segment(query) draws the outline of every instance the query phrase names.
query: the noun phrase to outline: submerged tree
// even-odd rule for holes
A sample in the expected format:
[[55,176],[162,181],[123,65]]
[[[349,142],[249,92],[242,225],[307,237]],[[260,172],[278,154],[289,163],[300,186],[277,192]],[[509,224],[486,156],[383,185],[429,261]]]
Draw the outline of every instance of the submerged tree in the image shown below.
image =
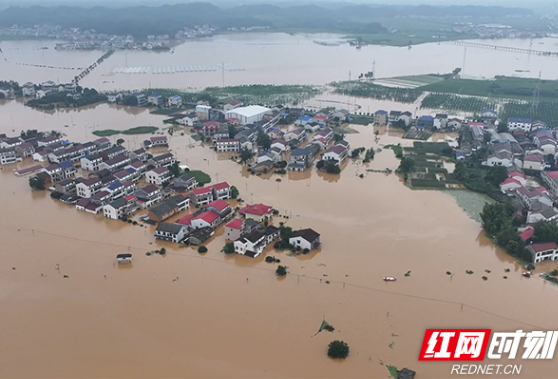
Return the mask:
[[343,341],[335,340],[330,343],[328,347],[328,355],[330,358],[337,359],[342,359],[346,358],[349,354],[349,348],[348,344]]

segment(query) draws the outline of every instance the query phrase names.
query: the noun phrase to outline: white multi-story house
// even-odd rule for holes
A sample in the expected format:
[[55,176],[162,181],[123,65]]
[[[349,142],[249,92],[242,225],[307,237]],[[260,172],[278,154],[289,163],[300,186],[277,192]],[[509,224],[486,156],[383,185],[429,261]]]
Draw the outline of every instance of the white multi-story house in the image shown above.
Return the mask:
[[558,196],[558,171],[542,171],[541,173],[541,177],[542,179],[548,187],[550,191],[554,196]]
[[85,180],[76,185],[76,191],[78,196],[84,198],[90,198],[97,192],[101,189],[102,183],[100,179],[96,177]]
[[240,149],[240,143],[239,139],[233,138],[234,139],[225,139],[215,140],[215,150],[219,152],[230,151],[239,151]]
[[129,157],[125,155],[120,155],[102,162],[98,165],[99,170],[107,169],[114,172],[128,165],[131,161]]
[[160,201],[161,201],[162,197],[161,189],[155,185],[151,184],[146,186],[135,191],[134,194],[137,199],[137,203],[143,208],[147,208]]
[[118,198],[120,199],[115,200],[108,204],[103,207],[103,216],[113,219],[118,219],[127,214],[129,209],[129,205],[127,201],[123,198]]
[[219,224],[221,220],[218,214],[212,211],[206,211],[191,219],[191,226],[196,229],[207,227],[216,228]]
[[235,251],[238,254],[249,256],[254,258],[260,255],[264,250],[267,245],[266,235],[259,230],[255,230],[245,236],[238,239],[233,243]]
[[226,182],[222,182],[214,185],[212,187],[214,198],[214,200],[220,199],[222,200],[226,200],[231,198],[231,189],[230,185]]
[[289,239],[289,243],[294,246],[298,248],[299,247],[303,250],[312,250],[321,247],[320,234],[311,229],[300,229],[302,230],[295,231]]
[[161,185],[166,182],[168,182],[171,178],[171,174],[169,170],[167,168],[163,167],[157,167],[152,170],[147,172],[146,175],[146,181],[149,183],[154,184]]
[[168,103],[170,107],[181,107],[183,103],[182,97],[179,95],[172,95],[174,96],[170,96],[168,100]]
[[520,129],[526,132],[530,132],[531,130],[532,123],[532,119],[524,118],[509,118],[508,121],[508,129],[511,131],[518,129]]
[[99,166],[103,161],[102,157],[97,154],[92,154],[94,155],[89,155],[84,157],[80,159],[81,168],[85,170],[92,171],[97,171],[99,170]]
[[187,233],[187,227],[183,225],[163,222],[160,222],[157,227],[154,236],[157,239],[165,240],[178,243],[183,240]]
[[538,243],[529,245],[527,248],[530,252],[532,256],[534,263],[539,263],[545,260],[551,260],[553,261],[558,260],[558,245],[553,242],[548,243]]

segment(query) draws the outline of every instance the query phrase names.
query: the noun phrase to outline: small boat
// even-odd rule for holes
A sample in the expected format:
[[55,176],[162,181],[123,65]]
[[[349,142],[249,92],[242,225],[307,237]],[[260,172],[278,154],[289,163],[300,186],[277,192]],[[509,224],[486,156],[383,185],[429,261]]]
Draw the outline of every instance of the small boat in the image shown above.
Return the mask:
[[396,278],[392,277],[384,277],[383,280],[387,282],[393,282],[397,280]]
[[529,276],[534,275],[533,271],[523,271],[522,274],[524,276]]

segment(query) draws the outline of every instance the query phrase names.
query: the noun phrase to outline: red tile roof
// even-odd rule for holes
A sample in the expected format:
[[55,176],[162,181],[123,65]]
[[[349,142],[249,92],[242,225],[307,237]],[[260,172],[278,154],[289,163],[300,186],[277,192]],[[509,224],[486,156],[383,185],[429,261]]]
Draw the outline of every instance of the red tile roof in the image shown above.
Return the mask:
[[229,102],[229,105],[233,105],[233,106],[237,105],[242,104],[242,101],[238,100],[233,100]]
[[191,225],[191,220],[194,218],[194,214],[190,214],[186,216],[177,221],[176,220],[176,224],[187,225],[187,226]]
[[250,214],[258,216],[261,216],[265,214],[271,214],[272,212],[272,207],[262,204],[257,204],[255,205],[249,205],[239,210],[240,215],[241,214]]
[[550,243],[542,243],[532,244],[528,246],[531,249],[535,252],[540,252],[552,249],[558,249],[558,245],[557,244],[553,242],[548,242]]
[[326,142],[326,139],[323,137],[318,137],[313,139],[316,141],[318,141],[324,143]]
[[243,220],[241,219],[235,219],[226,225],[226,227],[239,230],[242,228],[243,224]]
[[124,199],[129,202],[130,201],[135,200],[137,199],[135,195],[128,195],[130,196],[126,196]]
[[530,227],[526,229],[518,235],[522,240],[526,241],[532,238],[534,234],[534,228]]
[[202,213],[193,219],[197,220],[199,219],[203,220],[209,224],[210,224],[218,218],[219,218],[219,215],[211,211],[207,211]]
[[214,201],[213,201],[208,204],[207,207],[213,207],[219,211],[220,212],[221,212],[226,209],[229,205],[226,201],[219,199]]
[[206,127],[218,127],[219,125],[219,123],[214,121],[208,121],[203,124]]
[[540,162],[543,163],[544,161],[544,160],[543,156],[536,154],[529,154],[531,155],[527,155],[524,157],[524,161],[536,162]]
[[201,188],[197,188],[192,191],[194,194],[195,195],[197,196],[209,193],[211,192],[211,187],[203,187]]
[[546,174],[553,179],[557,179],[558,177],[558,171],[546,171]]
[[217,191],[226,189],[230,188],[229,184],[226,182],[220,182],[222,183],[218,183],[212,186]]
[[344,146],[340,145],[336,145],[326,150],[325,154],[326,153],[328,153],[333,152],[337,154],[342,154],[346,149]]
[[312,118],[316,119],[323,120],[327,119],[327,116],[323,115],[317,115]]
[[521,173],[517,171],[513,171],[508,173],[508,177],[518,176],[524,178],[524,174]]

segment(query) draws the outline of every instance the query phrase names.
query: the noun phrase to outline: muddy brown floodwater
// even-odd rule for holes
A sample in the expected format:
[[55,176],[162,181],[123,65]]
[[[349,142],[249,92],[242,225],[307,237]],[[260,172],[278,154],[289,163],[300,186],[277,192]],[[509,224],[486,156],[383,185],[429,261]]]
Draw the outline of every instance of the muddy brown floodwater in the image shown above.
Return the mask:
[[[171,149],[183,163],[211,174],[214,182],[225,180],[237,187],[245,201],[263,202],[277,208],[292,228],[310,227],[322,234],[323,250],[299,258],[272,251],[288,268],[289,274],[281,281],[274,275],[275,265],[241,256],[225,256],[220,252],[225,240],[220,234],[207,245],[209,251],[201,256],[194,249],[153,241],[153,227],[135,226],[84,213],[50,199],[48,193],[30,192],[26,177],[16,177],[11,170],[33,164],[29,162],[4,167],[0,173],[0,301],[2,312],[0,324],[0,378],[388,378],[387,365],[416,369],[419,378],[449,378],[451,363],[417,362],[425,328],[487,328],[502,330],[556,330],[558,288],[536,278],[521,278],[522,267],[492,244],[449,194],[433,191],[414,191],[404,186],[396,176],[369,172],[365,169],[397,168],[398,162],[391,150],[382,150],[368,167],[348,161],[340,177],[314,172],[265,178],[242,175],[242,167],[177,133],[170,139]],[[79,111],[48,114],[22,108],[21,104],[11,102],[0,107],[1,133],[30,128],[63,130],[71,140],[84,141],[92,138],[92,127],[122,129],[143,124],[162,126],[162,117],[121,110],[105,105]],[[377,147],[402,140],[384,131],[376,144],[372,128],[355,126],[360,133],[346,135],[352,146]],[[511,363],[524,365],[520,378],[553,378],[556,366],[552,361],[515,361]],[[325,355],[329,341],[341,338],[350,345],[350,357],[341,363],[331,360]],[[135,255],[132,268],[114,267],[115,254],[129,251]],[[324,315],[335,331],[316,334]],[[142,137],[122,136],[131,148],[140,144]],[[145,256],[146,251],[166,247],[167,255]],[[383,276],[396,276],[397,283],[383,283]]]

